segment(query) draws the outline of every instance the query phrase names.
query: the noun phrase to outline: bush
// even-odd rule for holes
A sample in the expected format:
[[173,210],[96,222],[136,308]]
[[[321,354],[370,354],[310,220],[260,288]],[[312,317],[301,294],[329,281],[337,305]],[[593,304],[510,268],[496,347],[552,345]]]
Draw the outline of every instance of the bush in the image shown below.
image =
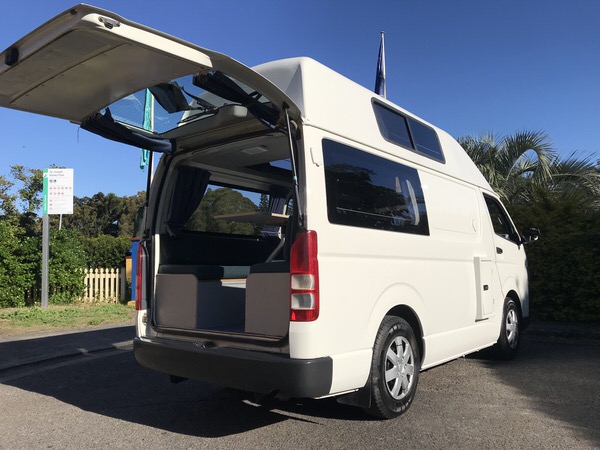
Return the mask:
[[49,286],[50,292],[56,293],[52,296],[55,297],[59,293],[61,294],[56,299],[60,298],[62,303],[71,302],[82,296],[84,291],[84,280],[85,276],[83,272],[85,265],[85,254],[78,239],[76,234],[71,230],[64,230],[52,232],[50,241],[51,245],[50,252]]
[[25,306],[25,292],[34,283],[34,277],[31,265],[26,260],[23,256],[23,244],[25,240],[20,234],[18,227],[7,220],[0,219],[0,308]]
[[600,257],[600,212],[583,210],[568,202],[547,199],[528,206],[513,206],[510,210],[519,226],[535,225],[541,229],[540,241],[526,247],[530,274],[531,311],[533,317],[545,320],[564,320],[600,322]]
[[[50,231],[49,271],[48,276],[49,303],[55,302],[61,304],[70,303],[81,297],[84,291],[84,282],[85,254],[75,231],[62,229],[61,231],[55,230]],[[40,236],[25,239],[22,243],[22,259],[32,275],[27,288],[35,286],[41,293],[41,278],[42,240]]]
[[112,268],[116,269],[122,267],[131,246],[131,239],[122,236],[118,237],[107,235],[100,235],[100,236],[83,239],[83,247],[85,251],[86,259],[86,266],[93,268]]

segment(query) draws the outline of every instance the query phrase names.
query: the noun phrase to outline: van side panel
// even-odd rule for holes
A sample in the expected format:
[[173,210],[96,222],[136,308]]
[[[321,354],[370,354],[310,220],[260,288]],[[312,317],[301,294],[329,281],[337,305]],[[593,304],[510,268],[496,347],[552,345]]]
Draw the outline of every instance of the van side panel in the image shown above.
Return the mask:
[[310,127],[305,127],[306,156],[304,163],[306,168],[307,228],[317,231],[319,243],[320,291],[320,315],[315,324],[290,324],[290,348],[292,357],[308,357],[331,356],[334,363],[333,393],[364,384],[368,377],[374,338],[384,316],[396,306],[405,305],[414,311],[421,323],[426,345],[423,366],[431,366],[465,353],[465,349],[475,349],[488,345],[497,339],[497,324],[481,324],[476,320],[477,308],[476,258],[490,260],[490,237],[482,234],[482,218],[478,200],[478,188],[386,154],[383,159],[392,163],[417,168],[426,204],[430,235],[422,235],[330,223],[328,219],[327,193],[322,142],[324,137],[376,156],[375,150]]

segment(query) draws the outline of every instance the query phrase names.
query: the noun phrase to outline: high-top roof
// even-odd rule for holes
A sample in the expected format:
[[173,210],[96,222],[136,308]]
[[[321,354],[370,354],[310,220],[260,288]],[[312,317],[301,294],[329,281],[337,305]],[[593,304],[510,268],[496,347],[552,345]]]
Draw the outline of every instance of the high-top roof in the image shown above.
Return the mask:
[[[268,79],[286,93],[301,111],[304,126],[313,126],[403,158],[419,165],[428,167],[456,178],[462,179],[489,190],[489,185],[462,147],[449,134],[318,62],[308,57],[299,57],[270,62],[253,67],[254,70]],[[379,129],[373,107],[374,101],[387,106],[406,116],[414,118],[432,127],[438,135],[445,158],[445,163],[435,161],[385,140]]]

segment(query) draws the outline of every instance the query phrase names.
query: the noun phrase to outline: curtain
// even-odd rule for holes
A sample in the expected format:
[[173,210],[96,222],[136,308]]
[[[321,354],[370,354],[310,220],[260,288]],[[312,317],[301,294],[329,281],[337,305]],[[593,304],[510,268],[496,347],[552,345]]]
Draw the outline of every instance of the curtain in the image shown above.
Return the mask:
[[180,166],[177,170],[177,178],[172,200],[171,205],[170,214],[167,223],[167,229],[170,235],[174,236],[180,233],[183,227],[198,207],[206,191],[211,173],[203,169],[189,166]]

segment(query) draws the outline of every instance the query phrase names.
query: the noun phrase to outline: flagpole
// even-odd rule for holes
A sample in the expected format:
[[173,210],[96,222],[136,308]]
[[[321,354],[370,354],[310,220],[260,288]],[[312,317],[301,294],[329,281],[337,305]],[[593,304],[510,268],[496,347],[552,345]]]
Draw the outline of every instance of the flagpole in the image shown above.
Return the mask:
[[383,84],[383,97],[387,99],[386,78],[386,74],[385,53],[385,44],[384,33],[382,30],[381,35],[381,46],[382,50],[381,53],[382,62]]
[[384,33],[382,30],[381,36],[379,52],[378,56],[375,86],[374,92],[380,95],[385,98],[387,98],[386,85],[386,79],[385,56],[385,50]]

